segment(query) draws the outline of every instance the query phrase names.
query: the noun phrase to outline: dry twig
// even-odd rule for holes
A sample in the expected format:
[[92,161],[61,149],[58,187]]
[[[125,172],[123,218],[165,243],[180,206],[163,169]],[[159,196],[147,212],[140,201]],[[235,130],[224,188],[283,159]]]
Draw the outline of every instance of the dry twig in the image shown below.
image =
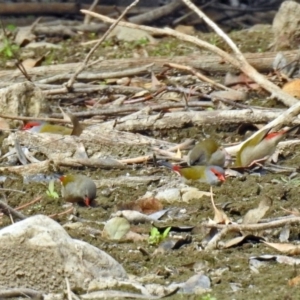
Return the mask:
[[[229,42],[229,44],[235,52],[237,58],[229,54],[217,47],[204,41],[192,36],[178,32],[169,28],[160,29],[147,26],[138,25],[126,22],[120,21],[119,25],[131,28],[136,28],[155,34],[167,35],[172,36],[179,39],[183,41],[192,43],[202,48],[204,48],[218,55],[228,62],[234,66],[239,69],[265,89],[270,92],[272,96],[276,97],[286,105],[291,106],[298,102],[295,98],[284,92],[280,88],[269,81],[265,77],[259,73],[250,65],[248,63],[242,54],[234,44],[230,38],[214,23],[210,19],[209,25],[213,27],[220,36],[227,42]],[[111,23],[115,23],[115,20],[105,16],[92,12],[85,10],[81,10],[84,14],[88,14],[105,22]],[[191,6],[196,13],[206,20],[209,19],[193,4],[187,0],[182,0],[186,3],[190,3]]]
[[31,299],[42,300],[43,298],[43,292],[42,292],[27,288],[12,288],[10,289],[1,289],[0,292],[0,299],[4,299],[20,297],[25,297],[23,296],[30,297]]
[[280,220],[272,221],[267,223],[251,224],[242,225],[236,224],[223,225],[217,224],[211,224],[207,223],[203,224],[204,227],[221,229],[222,230],[218,233],[210,240],[205,249],[208,250],[216,249],[217,248],[217,244],[227,233],[232,232],[242,232],[247,231],[254,232],[264,230],[273,229],[281,227],[284,227],[285,225],[300,224],[300,217],[291,217],[291,218]]
[[8,215],[9,214],[13,215],[13,216],[22,220],[26,219],[27,217],[14,209],[3,201],[1,199],[0,201],[0,207],[3,211],[4,213]]
[[99,46],[107,37],[118,24],[123,17],[124,17],[129,10],[139,2],[139,0],[135,0],[132,4],[127,7],[119,17],[118,19],[113,22],[113,23],[102,37],[97,43],[90,51],[79,68],[76,71],[70,79],[65,86],[69,92],[71,89],[77,77],[86,67],[92,55]]

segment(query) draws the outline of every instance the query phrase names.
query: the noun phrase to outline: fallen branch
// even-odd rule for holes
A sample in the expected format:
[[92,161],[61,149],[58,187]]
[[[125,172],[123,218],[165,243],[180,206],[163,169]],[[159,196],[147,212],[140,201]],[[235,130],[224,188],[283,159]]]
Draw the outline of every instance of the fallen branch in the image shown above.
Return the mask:
[[114,128],[121,131],[126,131],[139,132],[145,130],[155,130],[177,128],[182,128],[186,126],[194,126],[199,127],[205,125],[219,125],[230,124],[253,123],[260,124],[269,122],[281,116],[284,110],[271,110],[245,109],[240,111],[232,110],[199,111],[174,112],[162,114],[164,116],[152,115],[141,115],[138,117],[131,115],[120,118],[116,121],[108,121],[98,125],[101,128]]
[[134,2],[127,7],[126,8],[122,13],[117,20],[116,19],[110,27],[96,44],[90,51],[87,55],[84,60],[80,66],[66,84],[65,87],[66,87],[68,91],[70,91],[78,75],[86,68],[89,61],[92,55],[99,46],[108,36],[112,31],[118,24],[123,17],[124,17],[129,10],[139,2],[139,0],[135,0]]
[[227,233],[232,232],[240,232],[249,231],[254,232],[258,231],[278,228],[287,225],[300,224],[300,217],[293,217],[285,219],[273,221],[266,223],[239,225],[240,224],[231,224],[225,225],[217,224],[213,224],[205,223],[201,225],[207,228],[212,228],[221,229],[221,231],[214,236],[209,242],[205,248],[205,250],[212,250],[217,248],[217,244]]
[[[224,60],[239,69],[243,72],[250,78],[259,84],[263,88],[271,93],[272,97],[277,97],[281,101],[287,106],[291,106],[298,102],[298,100],[286,93],[282,91],[279,87],[275,85],[271,82],[266,79],[266,77],[257,72],[245,59],[240,52],[236,52],[235,54],[239,53],[238,58],[235,57],[218,48],[213,45],[192,36],[178,32],[169,28],[162,29],[154,28],[146,26],[138,25],[121,21],[118,25],[132,28],[139,29],[155,34],[168,35],[179,39],[183,41],[192,43],[202,48],[204,48],[220,56]],[[87,14],[108,23],[114,23],[115,20],[105,16],[92,12],[85,10],[80,10],[85,14]],[[198,15],[200,12],[193,4],[193,7]],[[205,15],[201,13],[201,18]],[[234,42],[231,41],[231,47]],[[216,24],[213,25],[216,27]],[[184,0],[185,2],[188,0]]]
[[0,292],[0,299],[6,299],[20,297],[24,297],[34,299],[43,299],[43,292],[40,292],[32,289],[26,288],[13,288],[11,289],[1,289]]
[[[153,64],[152,71],[155,73],[161,73],[166,69],[164,65],[171,62],[192,67],[203,72],[223,74],[230,72],[236,72],[237,68],[225,63],[219,56],[197,53],[197,55],[175,56],[171,59],[168,57],[150,57],[134,58],[112,59],[107,59],[98,62],[89,67],[89,73],[97,73],[99,77],[113,78],[112,77],[114,73],[125,70],[136,69],[142,66]],[[34,77],[36,81],[45,79],[58,75],[65,74],[67,69],[70,73],[74,72],[79,67],[80,63],[67,63],[63,64],[36,67],[26,70],[30,77]],[[244,55],[248,62],[260,72],[269,72],[273,70],[273,63],[277,53],[275,52],[266,52],[262,53],[245,53]],[[0,70],[0,87],[7,86],[7,83],[19,82],[23,80],[23,76],[19,70]],[[296,60],[299,54],[299,50],[293,50],[289,51],[283,51],[282,54],[286,59],[288,64]]]
[[[6,203],[4,201],[0,200],[0,207],[5,214],[7,215],[11,215],[21,220],[23,220],[27,218],[26,216],[21,213],[17,211]],[[1,290],[0,292],[0,300],[1,298]]]

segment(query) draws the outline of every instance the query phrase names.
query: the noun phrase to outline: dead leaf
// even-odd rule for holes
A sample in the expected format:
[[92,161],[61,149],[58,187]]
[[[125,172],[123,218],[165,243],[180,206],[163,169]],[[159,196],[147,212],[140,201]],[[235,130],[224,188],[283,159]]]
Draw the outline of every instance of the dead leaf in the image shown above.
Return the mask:
[[18,31],[15,38],[15,43],[20,46],[22,47],[25,46],[34,40],[35,40],[36,36],[32,33],[32,28],[30,27],[20,27]]
[[141,91],[140,91],[133,95],[131,98],[132,99],[143,97],[147,96],[149,95],[149,91],[145,90]]
[[298,286],[300,283],[300,275],[297,276],[293,278],[288,281],[288,285],[292,287],[294,286]]
[[246,214],[243,219],[243,224],[255,224],[259,222],[264,216],[267,211],[268,211],[272,204],[272,199],[269,197],[265,196],[260,202],[258,207],[254,209],[249,210]]
[[151,89],[155,90],[156,89],[159,87],[162,87],[160,86],[165,85],[159,81],[155,75],[154,72],[151,72]]
[[211,193],[206,191],[200,191],[199,189],[191,187],[185,187],[180,190],[182,199],[183,202],[187,202],[188,204],[191,200],[195,199],[199,199],[203,197],[204,196],[210,197],[211,195]]
[[250,241],[253,242],[260,242],[264,239],[263,238],[258,236],[252,235],[246,235],[244,236],[239,236],[232,239],[228,241],[224,244],[224,248],[228,248],[236,246],[239,246],[245,243]]
[[215,205],[213,197],[212,186],[211,188],[211,200],[214,211],[214,221],[218,224],[229,224],[231,222],[223,210],[219,210]]
[[148,215],[161,210],[163,209],[163,206],[161,202],[155,198],[146,198],[144,199],[140,199],[133,201],[122,203],[121,203],[117,206],[118,210],[132,210],[140,212]]
[[132,231],[129,231],[123,238],[123,240],[129,241],[138,242],[144,241],[148,239],[148,237]]
[[244,91],[230,90],[228,91],[215,91],[210,94],[210,96],[215,97],[224,98],[233,101],[242,101],[246,99],[247,95]]
[[290,255],[299,255],[300,253],[300,246],[298,246],[288,243],[275,243],[263,242],[267,245],[275,249],[280,252]]
[[37,66],[40,66],[43,61],[45,57],[43,56],[37,59],[35,59],[29,58],[22,61],[22,65],[23,65],[25,69],[30,69]]
[[282,88],[282,90],[294,97],[298,98],[299,100],[300,96],[300,79],[295,79],[285,84]]
[[190,35],[194,35],[195,33],[195,28],[193,26],[181,25],[177,25],[174,29],[174,30],[179,32],[182,33]]
[[238,236],[240,237],[236,237],[228,241],[224,244],[224,248],[229,248],[234,246],[238,246],[239,244],[245,240],[245,236]]
[[118,240],[125,236],[129,231],[130,229],[130,225],[128,221],[124,218],[120,217],[115,217],[106,222],[106,223],[103,229],[102,236],[114,240]]

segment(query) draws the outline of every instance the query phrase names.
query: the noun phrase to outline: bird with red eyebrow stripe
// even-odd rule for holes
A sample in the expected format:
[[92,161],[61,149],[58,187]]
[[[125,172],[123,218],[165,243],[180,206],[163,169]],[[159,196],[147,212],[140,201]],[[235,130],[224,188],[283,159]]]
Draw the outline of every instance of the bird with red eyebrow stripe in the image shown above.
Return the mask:
[[77,174],[70,174],[59,177],[62,185],[62,195],[67,202],[78,203],[83,203],[87,206],[90,206],[96,197],[96,186],[93,180],[86,176]]
[[160,161],[159,164],[165,166],[170,169],[178,173],[187,180],[191,180],[195,181],[202,182],[209,184],[210,186],[217,185],[221,185],[225,180],[225,174],[224,169],[218,166],[201,166],[199,165],[187,167],[182,167],[178,165],[173,165],[170,163],[166,161]]
[[36,121],[30,121],[23,126],[22,129],[23,130],[34,133],[48,133],[66,135],[70,135],[72,132],[72,128],[70,128],[58,125],[53,125],[46,122]]
[[266,129],[261,132],[253,138],[248,140],[240,149],[237,153],[236,157],[236,161],[233,167],[247,167],[252,165],[257,162],[265,161],[274,153],[278,144],[287,134],[295,129],[300,126],[299,124],[295,126],[290,128],[286,130],[282,130],[277,132],[270,132],[271,128]]

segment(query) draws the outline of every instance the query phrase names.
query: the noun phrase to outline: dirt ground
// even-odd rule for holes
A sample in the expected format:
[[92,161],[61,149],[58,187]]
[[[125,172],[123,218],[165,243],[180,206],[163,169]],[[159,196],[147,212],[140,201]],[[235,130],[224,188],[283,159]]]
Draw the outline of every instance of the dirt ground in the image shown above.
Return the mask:
[[[107,221],[115,210],[118,203],[135,200],[144,195],[146,191],[156,189],[160,183],[153,183],[149,186],[141,185],[133,188],[124,186],[103,188],[98,190],[97,202],[101,205],[94,208],[76,207],[76,216],[81,219],[94,221],[78,230],[66,229],[73,238],[81,239],[105,251],[122,264],[128,273],[141,277],[150,274],[157,274],[155,282],[166,285],[172,282],[183,282],[193,275],[196,269],[209,276],[212,282],[211,291],[207,297],[196,295],[173,295],[170,299],[215,299],[219,300],[234,299],[299,299],[299,287],[288,287],[288,280],[298,275],[298,267],[269,261],[257,270],[250,269],[249,258],[253,256],[279,253],[261,243],[247,242],[240,246],[207,252],[202,250],[201,244],[206,233],[200,227],[201,222],[214,217],[210,199],[206,197],[195,199],[188,203],[163,203],[165,208],[187,209],[182,220],[167,221],[166,226],[178,225],[195,227],[192,231],[181,235],[191,235],[192,241],[176,250],[172,250],[153,256],[146,256],[137,250],[137,245],[151,254],[158,247],[149,245],[147,241],[136,242],[120,241],[122,242],[109,241],[101,237],[99,232],[104,226],[100,223]],[[287,215],[280,207],[291,210],[300,206],[298,180],[288,181],[288,175],[267,173],[263,174],[247,174],[239,178],[228,178],[222,186],[214,188],[216,205],[223,206],[228,217],[235,221],[240,220],[249,209],[255,208],[263,197],[268,196],[273,200],[273,205],[264,218],[273,218]],[[5,197],[11,207],[17,207],[41,196],[41,201],[22,210],[25,215],[43,214],[48,215],[64,211],[66,204],[62,198],[54,200],[46,195],[47,184],[33,183],[24,185],[22,179],[15,176],[9,176],[2,188],[21,190],[26,193],[4,192]],[[218,128],[188,128],[159,133],[160,137],[175,142],[181,142],[187,137],[202,139],[204,134],[211,134],[222,143],[244,138],[236,133],[236,128],[228,126],[227,130]],[[98,179],[123,175],[150,175],[154,173],[170,180],[176,180],[177,175],[162,168],[144,165],[117,171],[78,169],[60,169],[61,172],[75,172],[87,174],[94,179]],[[265,51],[271,40],[271,35],[262,30],[261,32],[251,32],[245,39],[246,32],[234,33],[233,37],[238,44],[245,42],[240,46],[243,52]],[[179,45],[175,42],[167,39],[161,42],[155,50],[158,55],[179,55],[191,53],[195,50],[192,46]],[[85,56],[77,56],[78,51],[72,52],[73,46],[79,41],[75,38],[64,42],[64,52],[55,51],[51,53],[52,60],[62,63],[74,61],[72,57],[76,56],[76,62]],[[281,154],[278,164],[293,167],[300,165],[300,146]],[[268,240],[278,242],[279,230],[271,230],[259,234]],[[290,240],[299,241],[299,227],[291,226]],[[125,58],[134,46],[130,46],[120,43],[118,48]],[[114,43],[109,41],[97,55],[108,55]],[[148,234],[151,228],[150,224],[136,225],[138,232]],[[55,219],[62,225],[70,222],[68,214]],[[1,217],[0,226],[4,227],[10,224],[9,217]],[[154,46],[138,44],[134,47],[146,47],[150,55]],[[209,191],[209,187],[203,184],[194,184],[201,190]],[[212,34],[210,38],[220,47],[219,41]],[[235,235],[228,235],[224,241],[231,238]],[[58,184],[55,189],[60,191]]]

